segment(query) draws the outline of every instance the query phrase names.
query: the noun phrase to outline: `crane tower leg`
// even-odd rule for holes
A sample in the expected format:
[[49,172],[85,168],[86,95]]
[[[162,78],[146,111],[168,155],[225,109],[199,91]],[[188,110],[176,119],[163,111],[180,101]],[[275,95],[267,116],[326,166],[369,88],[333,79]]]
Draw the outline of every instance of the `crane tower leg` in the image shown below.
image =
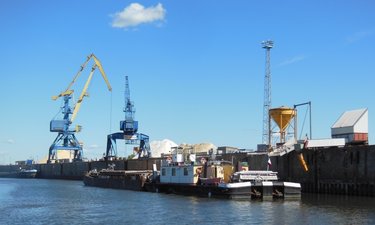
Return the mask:
[[57,152],[58,150],[73,151],[74,155],[73,156],[73,161],[82,161],[83,150],[81,144],[80,146],[79,142],[73,133],[65,134],[60,132],[49,149],[49,154],[48,158],[47,163],[51,163],[53,161],[59,160]]

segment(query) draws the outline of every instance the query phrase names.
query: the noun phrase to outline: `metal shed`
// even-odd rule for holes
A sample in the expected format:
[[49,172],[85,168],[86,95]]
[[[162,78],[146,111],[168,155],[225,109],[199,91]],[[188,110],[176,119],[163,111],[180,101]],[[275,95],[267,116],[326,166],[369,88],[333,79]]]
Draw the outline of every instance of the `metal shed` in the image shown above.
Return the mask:
[[349,111],[344,112],[338,120],[334,124],[331,128],[331,134],[332,138],[345,138],[347,143],[368,143],[368,109],[366,108],[364,109],[360,109]]

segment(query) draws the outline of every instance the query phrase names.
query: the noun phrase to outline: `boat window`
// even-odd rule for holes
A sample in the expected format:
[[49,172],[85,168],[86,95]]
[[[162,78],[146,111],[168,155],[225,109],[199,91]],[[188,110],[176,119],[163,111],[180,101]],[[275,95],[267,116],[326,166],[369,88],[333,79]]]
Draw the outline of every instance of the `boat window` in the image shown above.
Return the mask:
[[184,170],[184,176],[188,176],[188,168],[185,167]]
[[166,169],[164,168],[162,168],[162,176],[166,176]]
[[172,176],[176,176],[176,168],[172,168]]

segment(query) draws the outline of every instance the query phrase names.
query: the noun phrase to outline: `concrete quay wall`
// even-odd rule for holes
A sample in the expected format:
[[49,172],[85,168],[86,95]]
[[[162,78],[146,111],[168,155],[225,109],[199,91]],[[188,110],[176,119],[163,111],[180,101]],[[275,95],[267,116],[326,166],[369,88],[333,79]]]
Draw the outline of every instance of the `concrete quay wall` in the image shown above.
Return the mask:
[[[299,152],[294,151],[283,156],[270,157],[272,165],[270,166],[270,170],[278,172],[278,176],[280,180],[301,183],[303,192],[347,195],[368,196],[375,196],[375,145],[370,145],[366,146],[349,146],[340,148],[336,147],[304,150],[302,152],[309,171],[305,172],[298,158]],[[267,153],[251,153],[249,154],[235,154],[219,156],[220,159],[231,161],[236,165],[240,162],[247,162],[250,170],[267,170],[268,158]]]
[[280,178],[286,181],[298,182],[302,184],[302,192],[337,194],[366,196],[375,196],[375,146],[350,146],[342,148],[332,148],[309,150],[303,150],[302,153],[309,169],[306,173],[298,159],[299,153],[295,151],[281,157],[271,157],[272,165],[272,170],[277,171]]
[[[83,179],[84,174],[89,171],[93,169],[101,170],[102,169],[108,168],[106,161],[91,161],[89,162],[81,162],[63,163],[41,164],[35,164],[27,166],[28,169],[37,169],[38,171],[37,178],[52,179],[62,179],[79,180]],[[150,159],[130,160],[118,160],[112,161],[108,164],[113,164],[116,166],[114,168],[118,170],[153,170],[153,163],[157,164],[157,169],[161,168],[160,167],[160,158],[154,158]],[[16,165],[0,165],[0,172],[11,172],[19,170],[20,166]]]
[[[305,160],[309,170],[305,172],[298,158],[299,153],[294,151],[284,156],[270,157],[272,164],[270,170],[278,172],[279,180],[301,183],[303,192],[318,193],[340,194],[345,195],[375,196],[375,145],[369,146],[351,146],[340,148],[335,147],[322,149],[306,150],[301,151]],[[98,170],[107,168],[107,163],[103,161],[93,161],[89,162],[81,162],[54,164],[35,164],[30,167],[38,170],[37,178],[56,179],[71,179],[80,180],[87,171],[95,168]],[[265,153],[235,153],[218,156],[215,158],[233,162],[235,166],[240,162],[247,162],[249,166],[250,170],[267,170],[268,155]],[[157,166],[160,170],[160,158],[152,158],[150,159],[128,160],[119,160],[111,162],[115,164],[115,169],[128,170],[152,170],[154,162]],[[14,165],[4,165],[0,167],[0,172],[7,172],[19,170],[19,166]]]

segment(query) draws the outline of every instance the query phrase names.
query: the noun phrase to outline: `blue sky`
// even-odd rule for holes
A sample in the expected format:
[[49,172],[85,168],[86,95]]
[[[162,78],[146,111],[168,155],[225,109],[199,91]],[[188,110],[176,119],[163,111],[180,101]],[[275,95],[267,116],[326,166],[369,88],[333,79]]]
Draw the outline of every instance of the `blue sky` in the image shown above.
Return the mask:
[[[112,95],[108,92],[100,74],[96,73],[89,90],[91,98],[86,98],[75,121],[84,128],[77,136],[84,144],[86,157],[100,157],[105,150],[107,133],[119,131],[119,121],[124,119],[124,76],[129,75],[131,95],[137,109],[136,118],[140,124],[140,132],[148,134],[152,140],[170,139],[177,143],[190,143],[211,142],[218,146],[226,145],[254,149],[262,139],[262,125],[265,54],[260,42],[271,38],[276,43],[271,53],[272,89],[272,107],[288,106],[312,100],[313,138],[329,138],[331,126],[344,111],[361,108],[369,108],[369,142],[374,143],[374,86],[375,18],[373,1],[256,1],[238,0],[124,1],[114,0],[78,1],[28,1],[14,0],[1,2],[0,15],[1,34],[0,39],[0,77],[2,102],[0,136],[0,163],[7,163],[32,157],[37,160],[45,156],[57,133],[49,133],[49,122],[58,113],[61,102],[51,101],[51,96],[59,93],[68,85],[87,55],[94,53],[101,61],[113,88]],[[81,91],[80,85],[86,80],[90,70],[85,70],[77,84],[76,93]],[[137,18],[133,10],[141,11]]]

